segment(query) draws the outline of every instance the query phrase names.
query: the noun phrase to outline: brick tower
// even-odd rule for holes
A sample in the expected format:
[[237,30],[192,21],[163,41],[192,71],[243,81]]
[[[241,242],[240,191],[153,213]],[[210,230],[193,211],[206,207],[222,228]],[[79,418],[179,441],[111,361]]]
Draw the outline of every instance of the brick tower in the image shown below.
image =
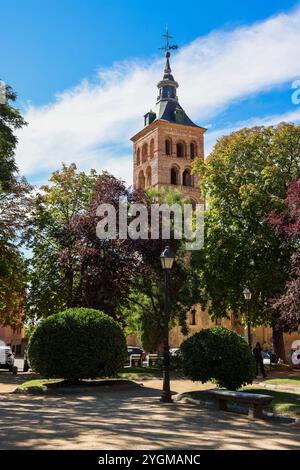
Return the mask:
[[140,189],[151,187],[169,187],[178,188],[195,203],[199,201],[199,185],[198,176],[191,174],[191,168],[194,158],[204,158],[204,133],[206,129],[193,123],[178,102],[177,92],[178,84],[171,73],[170,60],[170,50],[177,46],[169,46],[167,33],[166,56],[166,61],[163,78],[157,85],[159,90],[155,112],[151,110],[144,117],[144,128],[131,138],[134,146],[134,160],[133,183],[134,187]]

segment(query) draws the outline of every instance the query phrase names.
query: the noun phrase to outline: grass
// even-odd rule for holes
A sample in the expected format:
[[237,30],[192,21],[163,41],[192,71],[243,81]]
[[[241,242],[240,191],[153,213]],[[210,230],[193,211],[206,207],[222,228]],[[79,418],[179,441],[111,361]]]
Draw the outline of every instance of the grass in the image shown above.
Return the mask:
[[290,365],[288,364],[276,364],[272,363],[271,368],[271,369],[269,365],[265,365],[265,369],[275,371],[273,370],[284,371],[290,370]]
[[[277,414],[291,417],[296,418],[300,418],[300,393],[294,392],[290,392],[279,390],[270,390],[262,387],[254,386],[241,387],[241,391],[246,391],[251,393],[255,393],[269,395],[273,396],[273,400],[271,404],[265,408],[266,410]],[[206,401],[212,401],[211,397],[205,391],[197,391],[187,392],[182,395],[193,398],[197,400]]]
[[63,381],[63,379],[45,379],[41,378],[39,379],[35,379],[27,381],[18,386],[18,391],[29,391],[29,389],[37,390],[41,391],[45,391],[49,388],[47,388],[47,384],[52,383],[58,383]]
[[256,388],[249,386],[241,388],[242,390],[253,393],[265,394],[268,395],[273,396],[273,400],[271,404],[265,410],[273,412],[277,414],[298,418],[300,417],[300,393],[294,392],[290,392],[279,390],[272,390],[260,387],[256,387]]
[[294,375],[296,376],[291,376],[287,378],[279,378],[271,379],[264,381],[265,384],[280,385],[292,385],[295,387],[300,388],[300,375]]
[[[162,379],[162,370],[157,368],[145,367],[127,367],[122,370],[118,375],[118,377],[123,378],[130,380],[137,380],[158,379]],[[170,371],[170,379],[180,379],[184,378],[183,373],[178,371]]]
[[130,380],[134,380],[149,379],[161,378],[162,376],[162,372],[160,369],[147,367],[125,367],[118,375],[118,377]]
[[[117,375],[116,379],[133,380],[162,379],[162,371],[156,368],[140,367],[126,367]],[[46,391],[49,389],[48,384],[58,384],[58,386],[63,384],[63,379],[51,379],[40,378],[27,381],[18,386],[18,391],[27,391],[31,390],[42,391]],[[91,385],[93,381],[85,381],[80,384]],[[174,372],[171,375],[174,377],[179,375]]]

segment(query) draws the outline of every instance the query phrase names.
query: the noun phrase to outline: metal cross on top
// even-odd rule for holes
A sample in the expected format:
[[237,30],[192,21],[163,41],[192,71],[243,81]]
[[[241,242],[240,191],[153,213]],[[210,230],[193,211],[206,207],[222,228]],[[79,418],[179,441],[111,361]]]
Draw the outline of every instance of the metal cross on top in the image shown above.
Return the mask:
[[173,38],[170,34],[169,36],[168,28],[166,31],[166,34],[161,35],[166,38],[166,45],[164,47],[158,48],[167,52],[171,51],[169,50],[174,50],[178,49],[178,45],[170,45],[168,40]]

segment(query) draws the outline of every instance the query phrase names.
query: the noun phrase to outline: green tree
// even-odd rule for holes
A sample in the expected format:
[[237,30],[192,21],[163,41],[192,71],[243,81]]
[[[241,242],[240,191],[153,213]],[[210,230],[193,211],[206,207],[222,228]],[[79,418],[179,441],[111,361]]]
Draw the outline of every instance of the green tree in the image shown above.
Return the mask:
[[[201,290],[202,304],[209,302],[209,311],[213,317],[225,317],[229,309],[235,314],[245,311],[245,302],[243,296],[243,287],[248,286],[252,292],[251,309],[251,321],[253,325],[263,323],[275,325],[278,318],[270,316],[270,299],[282,291],[288,275],[288,266],[290,247],[281,245],[279,237],[276,237],[266,219],[273,207],[282,207],[289,181],[300,176],[300,126],[282,123],[277,127],[256,127],[249,129],[243,129],[219,140],[205,163],[199,161],[195,162],[194,171],[201,176],[201,190],[207,201],[207,208],[205,219],[205,245],[203,250],[195,254],[192,261],[198,273]],[[282,336],[274,331],[274,342],[278,353],[282,342]],[[280,355],[284,356],[281,348]]]
[[11,186],[15,181],[15,177],[17,170],[17,166],[15,160],[15,150],[18,141],[15,132],[26,124],[18,109],[15,108],[10,104],[16,100],[16,94],[10,86],[6,86],[6,104],[0,104],[0,192],[10,190]]
[[98,310],[83,308],[73,308],[50,316],[44,319],[37,325],[30,338],[28,354],[29,362],[33,370],[49,378],[54,377],[63,378],[73,382],[86,378],[107,377],[115,376],[123,367],[127,354],[126,341],[123,332],[118,323],[109,316]]
[[[125,303],[121,303],[119,307],[128,326],[128,332],[137,333],[144,348],[148,351],[155,351],[162,342],[164,325],[165,303],[165,288],[164,275],[161,264],[160,256],[166,245],[170,245],[177,256],[170,274],[170,281],[168,297],[169,301],[170,316],[169,329],[177,322],[181,327],[182,333],[186,335],[189,329],[186,322],[187,314],[199,300],[198,280],[189,262],[189,257],[185,249],[185,240],[174,240],[174,232],[173,221],[171,217],[171,231],[169,240],[132,240],[128,242],[130,251],[138,254],[140,261],[138,268],[133,274],[132,284],[133,286]],[[182,205],[189,201],[184,197],[181,191],[164,188],[158,190],[152,188],[143,193],[139,193],[132,199],[136,202],[143,202],[148,208],[152,203],[172,205],[176,203]]]
[[27,283],[27,268],[23,257],[18,248],[3,243],[0,246],[2,258],[2,267],[0,273],[0,325],[9,325],[15,328],[21,326],[23,318],[25,314],[26,287]]
[[18,177],[18,172],[15,160],[15,150],[17,143],[16,131],[26,124],[20,112],[11,105],[16,99],[16,95],[10,87],[6,85],[6,104],[0,104],[0,324],[18,326],[24,313],[24,305],[26,285],[26,266],[20,248],[20,239],[29,208],[29,196],[31,189],[26,180]]
[[42,186],[34,198],[32,214],[27,227],[26,241],[27,247],[32,250],[32,257],[30,263],[30,279],[27,310],[30,318],[50,315],[73,305],[74,291],[79,280],[76,268],[76,253],[69,249],[67,257],[62,264],[61,259],[62,252],[70,243],[70,239],[65,236],[65,228],[68,227],[75,215],[83,214],[89,205],[99,175],[93,169],[88,173],[78,172],[75,163],[69,166],[63,165],[61,171],[53,172],[48,185]]
[[252,382],[255,376],[255,363],[253,355],[244,339],[235,332],[226,328],[218,326],[218,327],[204,329],[196,333],[184,341],[181,346],[183,368],[185,375],[195,381],[200,381],[203,383],[214,380],[221,387],[225,387],[231,390],[236,390],[242,386]]

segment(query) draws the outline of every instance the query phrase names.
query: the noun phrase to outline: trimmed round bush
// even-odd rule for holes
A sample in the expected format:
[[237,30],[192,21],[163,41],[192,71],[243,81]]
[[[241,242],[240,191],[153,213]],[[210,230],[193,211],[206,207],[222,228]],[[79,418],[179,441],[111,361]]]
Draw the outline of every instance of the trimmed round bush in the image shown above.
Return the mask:
[[30,339],[28,354],[30,364],[33,370],[48,378],[63,378],[69,380],[100,377],[112,377],[123,368],[127,355],[127,350],[125,336],[118,323],[113,319],[101,311],[85,308],[75,308],[47,317],[37,326]]
[[183,369],[185,374],[194,381],[200,381],[204,383],[208,381],[213,381],[221,387],[224,387],[230,390],[235,390],[242,386],[252,382],[255,375],[255,364],[253,356],[247,343],[243,338],[233,331],[223,327],[215,327],[202,330],[196,333],[182,343],[181,348],[183,363]]

